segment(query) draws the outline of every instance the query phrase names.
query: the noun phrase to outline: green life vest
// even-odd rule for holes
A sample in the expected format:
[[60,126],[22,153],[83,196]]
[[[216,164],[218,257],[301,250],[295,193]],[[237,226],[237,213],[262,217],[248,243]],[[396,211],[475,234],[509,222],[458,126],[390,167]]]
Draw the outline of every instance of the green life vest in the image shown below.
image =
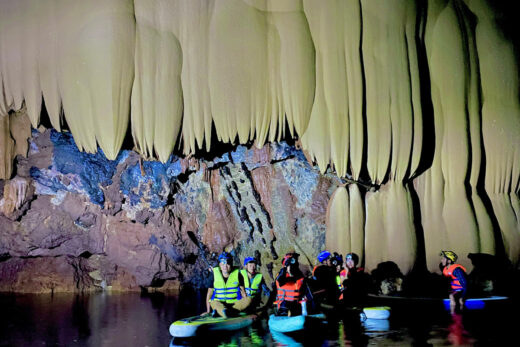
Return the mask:
[[259,273],[255,275],[256,276],[252,279],[252,283],[250,283],[248,275],[246,270],[241,270],[241,273],[244,279],[244,282],[245,290],[248,296],[252,297],[256,296],[259,292],[260,290],[260,286],[262,279],[262,274]]
[[338,286],[338,289],[341,291],[343,288],[341,281],[341,278],[338,274],[336,277],[336,282]]
[[213,268],[214,282],[214,289],[213,294],[211,300],[215,300],[222,301],[229,303],[233,303],[241,298],[239,286],[239,275],[240,273],[238,269],[233,270],[229,275],[226,282],[219,267]]

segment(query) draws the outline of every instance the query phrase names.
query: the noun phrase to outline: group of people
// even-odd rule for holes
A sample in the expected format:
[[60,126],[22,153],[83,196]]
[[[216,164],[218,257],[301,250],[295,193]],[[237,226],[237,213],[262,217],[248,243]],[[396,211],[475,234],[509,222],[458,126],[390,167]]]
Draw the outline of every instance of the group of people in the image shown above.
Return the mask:
[[313,267],[311,278],[305,278],[300,269],[298,260],[299,256],[296,252],[286,254],[282,262],[283,266],[276,279],[276,315],[293,315],[306,314],[309,310],[316,311],[341,305],[352,307],[361,307],[368,292],[368,281],[363,268],[358,267],[359,257],[354,253],[347,254],[344,263],[342,255],[324,250],[317,256],[317,264]]
[[[227,317],[235,315],[239,312],[257,312],[269,307],[273,300],[275,305],[275,314],[288,316],[305,315],[311,311],[318,311],[324,308],[342,305],[346,307],[363,307],[368,291],[368,280],[363,268],[358,267],[359,259],[358,255],[354,253],[348,253],[343,262],[343,257],[336,252],[332,253],[326,250],[319,253],[316,266],[312,269],[312,277],[306,278],[299,267],[299,254],[295,252],[286,253],[282,261],[282,267],[275,279],[275,291],[272,296],[261,273],[257,272],[257,260],[253,257],[246,257],[241,270],[233,265],[233,257],[229,252],[223,252],[218,259],[219,263],[217,267],[212,268],[213,278],[213,286],[208,289],[206,304],[206,313],[215,316]],[[451,251],[441,251],[441,272],[451,280],[450,307],[453,314],[458,305],[462,306],[467,287],[466,270],[462,265],[456,263],[457,255]]]

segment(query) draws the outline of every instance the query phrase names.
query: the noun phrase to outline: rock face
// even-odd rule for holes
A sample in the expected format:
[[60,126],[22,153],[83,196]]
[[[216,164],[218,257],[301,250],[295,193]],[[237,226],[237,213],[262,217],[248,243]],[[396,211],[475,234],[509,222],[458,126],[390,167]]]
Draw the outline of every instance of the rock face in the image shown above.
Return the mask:
[[143,161],[135,152],[122,151],[115,161],[107,160],[101,152],[90,154],[78,151],[70,134],[48,130],[42,133],[33,132],[28,158],[19,158],[15,179],[3,182],[4,199],[0,217],[0,291],[47,292],[106,289],[119,290],[138,290],[143,287],[169,289],[189,284],[197,287],[207,285],[208,267],[201,257],[199,249],[187,235],[191,230],[201,243],[205,258],[216,264],[216,255],[223,250],[230,251],[238,264],[247,256],[258,257],[269,283],[278,269],[281,256],[292,249],[302,254],[302,267],[310,269],[312,261],[325,243],[325,215],[330,196],[341,181],[334,175],[322,175],[309,165],[302,152],[284,142],[266,145],[261,149],[239,146],[212,160],[172,157],[165,163]]

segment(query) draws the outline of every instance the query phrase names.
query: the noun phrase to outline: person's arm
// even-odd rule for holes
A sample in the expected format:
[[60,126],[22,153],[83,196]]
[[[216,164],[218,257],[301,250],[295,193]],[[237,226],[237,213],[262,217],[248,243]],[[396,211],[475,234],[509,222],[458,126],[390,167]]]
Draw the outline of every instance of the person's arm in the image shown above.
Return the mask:
[[206,313],[212,312],[211,311],[211,309],[210,302],[213,294],[214,288],[208,288],[207,296],[206,301]]
[[260,291],[259,295],[260,297],[260,301],[258,306],[258,310],[262,310],[270,304],[271,292],[265,283],[263,277],[259,287]]
[[279,273],[276,279],[279,283],[281,287],[282,286],[286,283],[286,268],[284,267],[283,266]]
[[240,272],[238,277],[239,279],[239,288],[242,299],[243,298],[247,297],[247,292],[246,294],[245,288],[244,279],[241,273]]
[[[214,289],[213,287],[209,288],[208,288],[206,300],[206,313],[212,312],[211,311],[211,309],[210,302],[213,295]],[[211,267],[211,274],[213,274],[213,270]],[[213,279],[211,283],[215,282],[214,281]]]
[[458,268],[457,268],[453,271],[453,275],[456,277],[463,289],[462,288],[463,295],[465,295],[467,288],[467,279],[466,274],[462,269]]

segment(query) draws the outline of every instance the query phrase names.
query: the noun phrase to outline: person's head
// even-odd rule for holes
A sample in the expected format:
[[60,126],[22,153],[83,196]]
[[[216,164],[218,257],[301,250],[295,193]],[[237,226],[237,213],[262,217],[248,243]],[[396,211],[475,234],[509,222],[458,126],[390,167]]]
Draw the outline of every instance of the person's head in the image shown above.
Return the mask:
[[339,254],[335,252],[334,253],[331,259],[331,263],[334,268],[335,266],[336,272],[340,272],[343,265],[343,260],[342,255]]
[[325,250],[323,251],[321,251],[317,257],[318,262],[324,265],[330,266],[331,265],[330,261],[331,257],[331,253]]
[[219,266],[222,272],[223,273],[227,274],[231,270],[233,263],[233,259],[230,253],[226,252],[222,252],[219,256],[218,261],[219,259]]
[[291,269],[292,269],[299,266],[298,260],[299,254],[297,253],[291,252],[293,253],[287,253],[284,257],[282,261],[282,265],[288,270],[289,274],[291,273]]
[[253,257],[246,257],[244,260],[244,266],[247,272],[253,274],[257,273],[256,272],[257,263],[255,258]]
[[450,265],[455,263],[458,258],[458,256],[452,251],[441,251],[440,255],[441,257],[441,262],[442,266],[445,266]]
[[358,265],[359,259],[358,255],[354,253],[348,253],[345,258],[345,264],[348,269],[350,269],[354,268]]

